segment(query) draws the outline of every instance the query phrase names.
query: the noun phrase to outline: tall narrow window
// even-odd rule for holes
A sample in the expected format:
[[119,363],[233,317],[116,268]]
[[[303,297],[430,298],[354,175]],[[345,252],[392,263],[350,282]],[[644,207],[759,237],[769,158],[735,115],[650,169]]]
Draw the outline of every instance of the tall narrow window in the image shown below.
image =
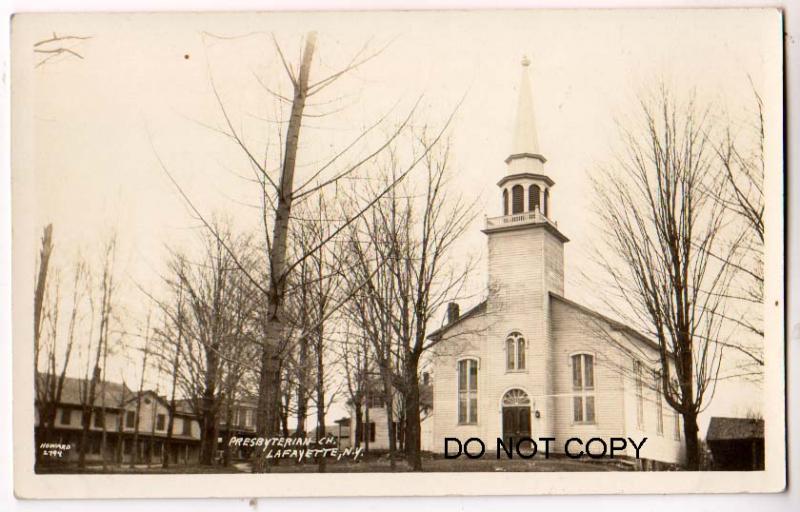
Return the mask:
[[549,189],[545,188],[544,192],[543,207],[543,214],[547,217],[549,217]]
[[677,411],[673,411],[673,417],[674,427],[673,436],[675,441],[680,441],[681,437],[680,416]]
[[635,382],[637,425],[640,429],[644,429],[644,418],[643,395],[642,363],[638,360],[634,360],[633,367]]
[[525,340],[519,332],[512,332],[506,340],[506,354],[507,370],[524,370],[526,366],[525,363]]
[[186,417],[184,417],[182,421],[182,435],[188,436],[191,435],[192,428],[191,427],[191,419]]
[[67,408],[63,408],[65,409],[61,409],[61,423],[64,425],[70,425],[71,423],[71,409]]
[[458,421],[462,424],[472,424],[477,423],[477,388],[478,366],[477,360],[471,359],[465,359],[458,362]]
[[126,419],[125,424],[126,428],[134,428],[135,424],[135,415],[136,415],[135,411],[126,411]]
[[156,423],[156,430],[161,431],[165,430],[166,418],[165,414],[157,414]]
[[509,214],[508,194],[508,190],[504,188],[503,193],[503,215],[506,216]]
[[529,188],[529,202],[528,208],[530,212],[534,212],[535,210],[540,209],[540,198],[541,190],[538,185],[531,185]]
[[592,355],[588,354],[576,354],[571,357],[572,365],[573,397],[573,420],[577,423],[593,423],[595,420],[595,412],[594,359]]
[[657,434],[663,435],[663,406],[662,391],[661,378],[659,372],[654,369],[653,376],[655,383],[656,401],[656,412]]
[[512,214],[516,214],[523,213],[524,207],[524,190],[523,186],[519,185],[515,185],[512,189]]

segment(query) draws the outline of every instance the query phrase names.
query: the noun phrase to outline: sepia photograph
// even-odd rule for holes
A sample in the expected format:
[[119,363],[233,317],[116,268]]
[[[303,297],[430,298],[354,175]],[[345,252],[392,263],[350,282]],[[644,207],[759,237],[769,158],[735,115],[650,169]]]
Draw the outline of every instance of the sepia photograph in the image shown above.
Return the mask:
[[785,487],[783,32],[780,10],[591,10],[220,13],[15,14],[11,22],[14,463],[16,493],[23,497],[130,497],[153,496],[535,494],[675,492],[778,492]]

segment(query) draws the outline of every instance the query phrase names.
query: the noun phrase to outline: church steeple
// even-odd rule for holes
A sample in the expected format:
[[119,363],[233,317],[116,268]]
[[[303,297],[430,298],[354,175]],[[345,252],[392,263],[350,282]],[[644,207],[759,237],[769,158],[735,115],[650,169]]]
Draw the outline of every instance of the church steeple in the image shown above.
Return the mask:
[[518,101],[512,143],[512,151],[505,161],[508,167],[506,176],[498,182],[502,195],[503,218],[487,220],[487,230],[501,227],[505,229],[511,226],[547,224],[555,228],[550,216],[551,196],[550,189],[554,186],[554,182],[544,171],[545,158],[540,152],[529,74],[530,60],[523,56],[522,65],[522,74],[518,96]]
[[511,152],[506,161],[509,167],[509,173],[514,174],[525,172],[538,173],[543,173],[543,165],[546,161],[540,150],[530,82],[530,61],[526,55],[522,60],[522,74],[520,83]]

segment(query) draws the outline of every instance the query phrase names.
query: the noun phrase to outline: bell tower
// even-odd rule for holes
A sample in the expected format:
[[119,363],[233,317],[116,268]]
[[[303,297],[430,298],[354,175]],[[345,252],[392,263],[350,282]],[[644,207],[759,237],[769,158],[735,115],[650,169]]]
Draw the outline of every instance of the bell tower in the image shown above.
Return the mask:
[[[488,327],[486,361],[493,369],[490,395],[501,397],[504,392],[518,387],[531,397],[533,410],[530,424],[533,436],[553,437],[555,415],[553,393],[553,352],[549,316],[550,293],[564,295],[563,246],[568,240],[560,231],[552,216],[552,188],[556,184],[545,169],[546,160],[539,145],[530,75],[531,61],[523,57],[511,151],[506,160],[506,171],[499,183],[502,216],[487,218],[484,232],[488,239],[488,271],[489,283],[487,313],[491,319]],[[506,363],[506,341],[512,333],[522,335],[527,343],[524,371],[511,371]],[[490,438],[502,431],[502,418],[498,417],[495,423],[490,424],[486,433]]]

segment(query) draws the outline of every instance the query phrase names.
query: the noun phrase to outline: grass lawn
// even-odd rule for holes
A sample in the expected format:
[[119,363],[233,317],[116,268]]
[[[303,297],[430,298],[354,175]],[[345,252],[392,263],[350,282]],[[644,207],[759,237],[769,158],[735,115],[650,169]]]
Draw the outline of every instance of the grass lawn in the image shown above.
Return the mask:
[[[485,457],[480,459],[461,458],[456,460],[449,460],[439,456],[427,455],[423,457],[423,471],[428,472],[567,472],[628,471],[634,469],[629,465],[612,462],[579,461],[561,458],[505,459],[497,459],[494,454],[487,453]],[[78,469],[77,465],[46,467],[36,471],[40,473],[59,473],[64,474],[87,473],[134,474],[204,474],[227,473],[250,473],[252,465],[248,462],[240,462],[231,467],[194,465],[186,466],[172,466],[166,470],[159,465],[141,465],[131,468],[127,465],[121,466],[109,466],[104,472],[101,465],[91,465],[83,470]],[[348,460],[329,460],[325,470],[330,473],[343,473],[392,472],[388,457],[371,454],[355,462]],[[309,473],[318,472],[318,465],[314,463],[300,464],[290,460],[284,460],[272,468],[273,473]],[[400,456],[396,462],[395,472],[409,472],[411,467]]]

